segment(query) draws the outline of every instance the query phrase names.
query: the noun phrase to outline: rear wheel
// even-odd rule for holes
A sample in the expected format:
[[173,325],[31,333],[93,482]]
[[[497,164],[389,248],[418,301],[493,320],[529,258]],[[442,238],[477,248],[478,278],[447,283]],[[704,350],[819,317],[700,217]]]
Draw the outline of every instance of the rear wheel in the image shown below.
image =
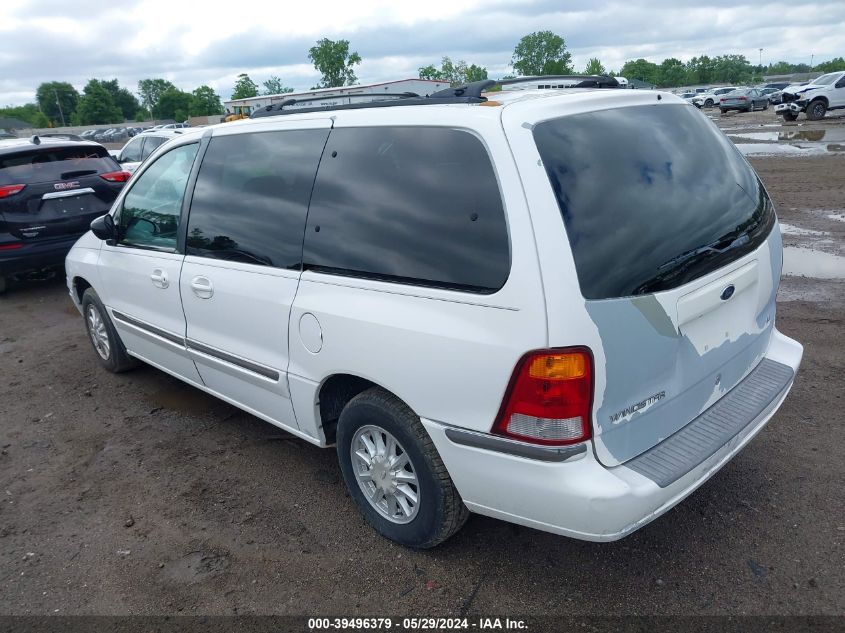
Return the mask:
[[720,108],[720,111],[722,115],[724,115],[729,111],[723,108]]
[[114,373],[124,372],[137,366],[138,361],[129,356],[112,323],[104,306],[93,288],[88,288],[83,295],[82,306],[85,323],[89,338],[100,362],[103,367]]
[[339,418],[337,432],[337,452],[344,479],[351,496],[369,524],[382,535],[403,545],[416,548],[430,548],[444,541],[461,528],[469,514],[427,432],[416,415],[404,402],[377,386],[358,395],[347,404]]
[[811,120],[819,120],[825,117],[827,107],[825,102],[819,99],[811,102],[806,110],[807,118]]

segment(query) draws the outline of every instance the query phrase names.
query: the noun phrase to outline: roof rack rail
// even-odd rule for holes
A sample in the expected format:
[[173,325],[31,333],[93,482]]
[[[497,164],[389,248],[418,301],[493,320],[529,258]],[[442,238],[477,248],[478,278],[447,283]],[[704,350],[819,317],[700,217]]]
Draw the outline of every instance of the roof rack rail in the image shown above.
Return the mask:
[[[481,94],[497,85],[504,86],[538,80],[560,81],[565,80],[571,82],[566,88],[618,88],[622,86],[613,77],[601,76],[554,75],[550,76],[526,77],[503,81],[483,80],[450,87],[433,93],[427,96],[421,96],[413,92],[348,94],[332,96],[323,95],[299,98],[291,98],[257,109],[250,115],[251,119],[272,116],[328,111],[417,105],[452,104],[478,104],[489,100]],[[322,105],[307,107],[290,107],[303,103],[336,98],[369,98],[367,102]]]

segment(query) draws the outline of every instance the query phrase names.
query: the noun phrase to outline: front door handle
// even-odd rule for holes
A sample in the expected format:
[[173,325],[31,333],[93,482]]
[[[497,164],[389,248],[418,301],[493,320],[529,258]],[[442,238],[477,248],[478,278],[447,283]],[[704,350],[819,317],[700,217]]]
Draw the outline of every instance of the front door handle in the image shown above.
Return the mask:
[[166,289],[169,285],[169,280],[166,272],[161,269],[155,269],[150,276],[150,278],[154,286],[162,289]]
[[211,282],[208,278],[202,276],[198,276],[193,278],[190,284],[192,290],[197,297],[203,299],[210,299],[213,295],[213,286]]

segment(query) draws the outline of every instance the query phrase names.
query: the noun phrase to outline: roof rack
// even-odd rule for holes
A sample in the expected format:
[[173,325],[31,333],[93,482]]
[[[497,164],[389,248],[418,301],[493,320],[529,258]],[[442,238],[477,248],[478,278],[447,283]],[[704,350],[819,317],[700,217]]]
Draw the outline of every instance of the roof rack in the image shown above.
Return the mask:
[[[255,110],[249,118],[253,118],[325,111],[421,105],[450,104],[476,104],[486,102],[487,98],[481,94],[497,85],[504,86],[520,82],[545,79],[554,80],[580,80],[567,88],[618,88],[622,86],[614,78],[605,76],[559,76],[525,77],[506,81],[485,80],[463,84],[438,91],[424,97],[412,92],[394,93],[347,94],[334,96],[320,95],[311,97],[291,98]],[[290,107],[298,104],[337,98],[370,98],[367,102],[323,105],[308,107]]]

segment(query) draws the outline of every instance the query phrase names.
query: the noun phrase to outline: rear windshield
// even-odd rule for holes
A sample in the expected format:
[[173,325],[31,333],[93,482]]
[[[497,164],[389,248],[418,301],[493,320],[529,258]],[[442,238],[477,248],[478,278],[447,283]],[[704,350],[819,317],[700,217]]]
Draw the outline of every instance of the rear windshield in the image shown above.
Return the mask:
[[109,155],[106,149],[100,146],[82,145],[77,147],[50,147],[37,149],[0,157],[0,184],[25,184],[60,181],[83,176],[104,173],[118,169],[117,163]]
[[543,122],[534,127],[534,138],[562,214],[575,261],[582,294],[588,300],[645,294],[678,287],[721,267],[757,248],[765,239],[774,224],[774,211],[755,173],[729,141],[701,112],[687,105],[676,104],[629,107],[568,116]]

